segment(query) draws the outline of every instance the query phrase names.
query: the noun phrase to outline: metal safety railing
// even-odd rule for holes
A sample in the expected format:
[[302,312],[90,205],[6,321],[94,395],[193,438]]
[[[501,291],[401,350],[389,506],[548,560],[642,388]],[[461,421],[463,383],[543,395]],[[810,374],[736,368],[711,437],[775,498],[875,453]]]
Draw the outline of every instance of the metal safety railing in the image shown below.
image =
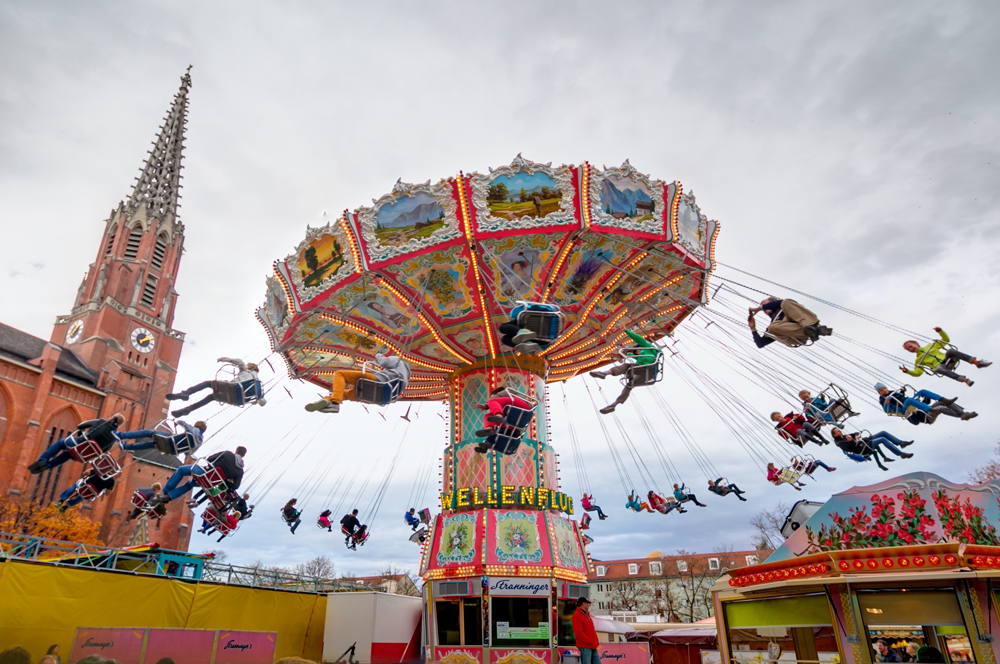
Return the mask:
[[0,561],[10,559],[59,566],[112,571],[151,576],[164,576],[181,579],[250,587],[316,593],[373,591],[384,592],[383,588],[352,579],[327,579],[283,569],[260,566],[242,566],[217,563],[208,556],[164,549],[148,545],[128,548],[117,548],[0,532]]

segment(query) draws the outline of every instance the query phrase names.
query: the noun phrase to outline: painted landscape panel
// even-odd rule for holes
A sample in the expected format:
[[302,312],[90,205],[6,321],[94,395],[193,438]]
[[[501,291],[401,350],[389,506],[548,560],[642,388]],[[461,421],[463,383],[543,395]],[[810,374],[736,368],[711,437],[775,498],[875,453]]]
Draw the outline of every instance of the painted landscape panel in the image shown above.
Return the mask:
[[655,211],[655,205],[652,198],[652,193],[644,183],[638,180],[613,176],[607,176],[601,184],[600,197],[600,204],[602,211],[617,219],[629,219],[639,222],[653,220]]
[[428,237],[445,225],[445,210],[434,196],[425,192],[420,192],[401,197],[396,201],[381,207],[375,215],[376,228],[375,235],[381,243],[396,246],[407,243],[411,240]]
[[541,218],[560,209],[562,194],[558,184],[551,176],[541,172],[530,173],[519,171],[509,176],[505,175],[499,176],[492,180],[488,189],[487,198],[488,206],[492,215],[511,220],[527,216]]

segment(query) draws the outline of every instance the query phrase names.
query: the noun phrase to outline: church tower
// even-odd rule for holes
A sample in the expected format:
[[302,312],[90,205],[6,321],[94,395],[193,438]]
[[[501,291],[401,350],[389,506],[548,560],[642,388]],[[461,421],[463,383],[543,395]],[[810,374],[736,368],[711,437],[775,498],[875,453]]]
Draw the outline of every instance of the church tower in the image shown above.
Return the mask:
[[[0,323],[0,493],[38,505],[49,504],[83,472],[79,464],[67,463],[34,476],[26,469],[48,445],[73,431],[79,422],[120,413],[126,418],[122,430],[151,428],[167,414],[166,394],[172,392],[185,335],[172,327],[177,300],[176,281],[184,246],[184,227],[178,216],[183,151],[191,80],[189,66],[127,201],[120,202],[106,221],[94,258],[80,286],[70,314],[58,317],[48,341]],[[115,452],[123,469],[114,490],[78,509],[101,525],[100,538],[112,546],[128,545],[137,523],[125,521],[134,489],[165,481],[182,462],[152,449],[135,453]],[[187,550],[193,513],[180,505],[163,518],[154,538],[165,548]]]
[[125,415],[127,430],[152,426],[167,413],[166,394],[171,393],[185,335],[171,328],[178,294],[174,289],[183,249],[184,227],[178,216],[184,137],[191,80],[189,71],[183,76],[180,87],[127,202],[123,202],[109,215],[95,258],[81,284],[71,314],[58,317],[51,336],[51,343],[70,349],[92,369],[99,372],[98,387],[108,394],[100,413],[102,418],[118,411]]

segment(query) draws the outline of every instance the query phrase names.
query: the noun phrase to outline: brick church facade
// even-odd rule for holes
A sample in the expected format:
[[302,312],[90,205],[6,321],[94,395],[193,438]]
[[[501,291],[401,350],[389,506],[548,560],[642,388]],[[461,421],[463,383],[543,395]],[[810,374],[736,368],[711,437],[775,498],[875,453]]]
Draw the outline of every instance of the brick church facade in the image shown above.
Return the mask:
[[[57,318],[48,342],[0,323],[0,492],[12,499],[47,505],[80,477],[84,469],[74,461],[33,476],[26,469],[51,442],[72,432],[78,422],[122,413],[126,421],[123,430],[151,428],[167,414],[165,395],[172,391],[185,335],[171,328],[178,295],[174,289],[183,250],[184,227],[177,215],[182,153],[191,78],[188,72],[183,80],[129,198],[112,211],[70,313]],[[76,509],[101,524],[100,537],[110,545],[121,546],[144,538],[148,524],[125,521],[134,489],[165,481],[182,461],[154,450],[128,454],[115,447],[114,453],[123,470],[113,491]],[[154,524],[148,525],[148,539],[170,549],[188,549],[193,513],[178,499],[156,531]]]

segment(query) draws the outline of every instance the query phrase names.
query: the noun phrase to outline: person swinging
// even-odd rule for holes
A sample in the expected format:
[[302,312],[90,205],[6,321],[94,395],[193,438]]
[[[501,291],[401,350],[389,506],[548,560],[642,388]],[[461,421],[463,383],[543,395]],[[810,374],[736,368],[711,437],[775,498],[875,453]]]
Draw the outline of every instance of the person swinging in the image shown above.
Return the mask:
[[[524,354],[535,354],[548,347],[553,340],[557,337],[562,324],[562,318],[559,307],[552,304],[521,302],[511,310],[509,320],[498,326],[501,344],[513,348],[516,352]],[[542,333],[522,326],[522,314],[533,314],[540,314],[540,320],[536,321],[536,326]]]
[[679,485],[675,483],[673,486],[673,495],[680,505],[685,502],[692,502],[698,506],[702,507],[706,507],[706,504],[700,503],[694,494],[686,492],[686,487],[683,483]]
[[212,389],[212,394],[192,404],[171,412],[174,417],[182,417],[216,400],[233,405],[242,406],[248,403],[256,403],[261,406],[266,404],[259,376],[258,367],[255,363],[245,363],[237,358],[220,357],[217,361],[230,365],[236,369],[236,376],[230,381],[209,380],[204,381],[180,392],[166,395],[166,399],[187,401],[189,397],[198,392],[208,389]]
[[387,356],[380,353],[375,355],[375,361],[381,369],[370,372],[354,370],[338,370],[333,375],[330,394],[315,402],[306,405],[304,409],[310,412],[339,413],[341,403],[345,400],[362,401],[358,394],[357,383],[361,378],[384,385],[391,385],[391,394],[395,395],[394,401],[407,387],[411,373],[409,364],[397,356]]
[[775,428],[780,436],[801,448],[809,441],[819,445],[829,444],[815,425],[800,414],[792,413],[782,416],[780,412],[772,412],[770,418],[776,424]]
[[[769,296],[761,302],[759,307],[753,307],[749,309],[748,325],[751,330],[755,345],[760,349],[776,341],[791,347],[799,347],[815,341],[821,336],[828,336],[832,334],[832,329],[820,324],[817,315],[790,298],[781,299]],[[762,311],[771,319],[764,336],[758,333],[756,327],[755,314]]]
[[677,500],[673,499],[669,502],[663,497],[651,490],[646,494],[649,501],[649,506],[654,510],[663,514],[667,514],[676,509],[679,513],[686,513],[686,511]]
[[950,337],[939,327],[935,327],[934,331],[940,336],[940,340],[935,340],[924,346],[920,346],[917,341],[909,340],[903,343],[903,348],[907,351],[916,355],[913,369],[906,369],[903,365],[899,367],[902,372],[917,377],[927,372],[940,376],[944,376],[966,384],[971,387],[975,382],[963,375],[956,373],[959,363],[964,361],[975,366],[980,369],[990,366],[992,362],[974,357],[964,353],[953,347],[949,347]]
[[301,512],[294,506],[298,503],[296,498],[291,498],[282,509],[281,512],[282,517],[285,523],[289,525],[291,534],[294,535],[296,530],[301,523]]
[[135,452],[142,450],[158,448],[157,439],[161,440],[161,445],[175,452],[181,450],[188,453],[192,453],[202,445],[203,435],[207,429],[207,424],[203,421],[198,421],[192,426],[181,420],[177,420],[176,424],[182,428],[181,433],[168,434],[155,430],[139,430],[119,433],[118,437],[122,440],[136,440],[140,442],[120,444],[123,450]]
[[847,457],[853,460],[861,462],[873,459],[878,467],[885,471],[889,470],[882,463],[895,461],[887,456],[884,450],[887,449],[897,456],[904,459],[913,458],[913,453],[904,452],[902,448],[912,445],[914,441],[904,441],[885,431],[865,436],[859,433],[848,434],[837,428],[833,428],[830,433],[835,445],[842,450]]
[[416,516],[416,512],[415,508],[411,508],[404,513],[404,518],[407,525],[411,527],[411,530],[415,532],[421,523],[420,519]]
[[879,382],[874,385],[879,396],[879,402],[886,414],[901,417],[915,425],[926,424],[933,424],[940,414],[965,420],[971,420],[979,415],[974,411],[965,411],[963,407],[956,403],[958,398],[945,398],[928,390],[917,390],[912,397],[908,397],[906,385],[895,391],[891,391],[884,383]]
[[600,520],[605,520],[607,517],[596,503],[594,498],[587,493],[583,493],[581,500],[581,505],[586,512],[597,511]]
[[[637,367],[657,364],[662,354],[661,350],[632,330],[624,331],[636,346],[625,350],[627,357],[632,358],[633,362],[625,361],[624,356],[622,362],[607,371],[591,371],[589,375],[595,378],[603,379],[608,376],[618,376],[627,375]],[[617,406],[623,404],[628,399],[634,384],[632,378],[627,378],[622,392],[612,404],[600,409],[600,413],[607,414],[614,412]],[[651,382],[655,382],[655,378]]]
[[627,497],[626,508],[638,513],[644,511],[652,513],[653,511],[646,502],[641,502],[633,490]]
[[725,497],[731,493],[735,494],[740,501],[746,502],[747,500],[743,496],[744,491],[740,490],[736,484],[724,482],[724,478],[720,477],[715,480],[708,480],[708,490],[713,493],[721,497]]
[[91,440],[99,446],[101,453],[105,454],[110,451],[119,440],[117,434],[117,429],[125,423],[124,415],[116,414],[107,419],[97,419],[85,421],[77,425],[77,430],[68,436],[52,443],[41,455],[38,460],[28,466],[30,474],[38,474],[47,470],[57,467],[74,458],[72,450],[79,445]]
[[330,509],[322,511],[317,520],[317,523],[320,528],[326,528],[328,532],[332,532],[332,523],[330,518],[332,513]]
[[801,487],[806,485],[800,481],[801,474],[793,474],[791,470],[786,468],[777,468],[772,461],[767,464],[767,481],[777,486],[781,486],[782,484],[786,483],[796,490],[801,491]]

